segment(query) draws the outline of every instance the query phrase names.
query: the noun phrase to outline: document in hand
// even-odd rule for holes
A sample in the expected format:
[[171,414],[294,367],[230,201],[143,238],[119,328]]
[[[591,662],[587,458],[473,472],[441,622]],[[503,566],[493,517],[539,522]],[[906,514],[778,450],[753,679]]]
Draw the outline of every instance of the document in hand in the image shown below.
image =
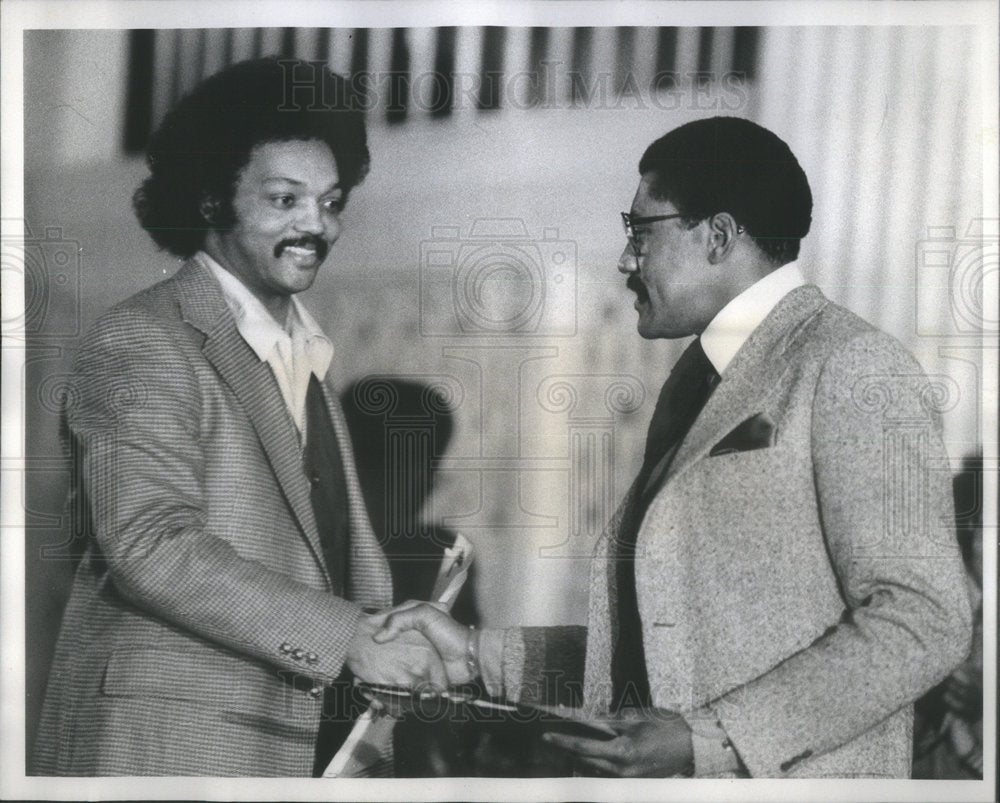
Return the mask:
[[375,702],[394,719],[412,716],[428,721],[450,720],[474,722],[485,727],[495,724],[506,727],[513,726],[523,730],[525,737],[546,732],[554,732],[591,739],[606,740],[616,737],[617,733],[611,726],[601,721],[588,718],[585,712],[566,706],[551,706],[516,703],[496,698],[481,696],[479,689],[472,685],[453,688],[439,694],[415,691],[399,687],[362,683],[358,687],[366,697]]
[[[390,752],[396,720],[381,702],[372,697],[372,702],[355,724],[351,732],[324,772],[322,777],[374,777],[387,775],[389,770],[385,758]],[[446,548],[430,599],[450,610],[466,580],[473,556],[473,545],[463,535],[458,534],[452,547]]]

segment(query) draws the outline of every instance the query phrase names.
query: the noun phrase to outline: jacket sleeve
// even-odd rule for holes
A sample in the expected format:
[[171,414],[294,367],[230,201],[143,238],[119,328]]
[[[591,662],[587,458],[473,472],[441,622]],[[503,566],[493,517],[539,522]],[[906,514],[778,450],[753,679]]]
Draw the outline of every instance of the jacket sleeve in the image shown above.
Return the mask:
[[886,335],[874,332],[856,338],[825,361],[814,397],[811,446],[817,505],[829,558],[845,603],[841,620],[808,647],[712,704],[722,725],[752,776],[782,777],[800,762],[843,745],[909,704],[944,677],[968,653],[971,634],[970,607],[954,530],[949,464],[943,446],[937,412],[941,399],[912,357]]
[[328,682],[338,676],[361,611],[354,603],[306,585],[238,553],[230,543],[207,530],[203,400],[189,357],[177,342],[178,334],[141,309],[116,309],[104,317],[85,341],[78,358],[67,403],[66,422],[79,451],[83,483],[89,502],[93,534],[113,588],[131,604],[185,631],[292,672]]
[[581,706],[583,698],[583,681],[587,631],[586,626],[558,626],[513,628],[495,632],[502,637],[502,652],[500,656],[502,689],[491,688],[491,692],[501,691],[512,700],[529,704]]

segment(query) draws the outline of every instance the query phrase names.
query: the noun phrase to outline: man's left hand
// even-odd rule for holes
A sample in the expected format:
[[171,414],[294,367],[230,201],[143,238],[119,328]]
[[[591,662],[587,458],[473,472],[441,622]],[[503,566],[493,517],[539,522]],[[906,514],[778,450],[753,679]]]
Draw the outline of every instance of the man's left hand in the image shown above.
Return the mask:
[[620,777],[667,777],[692,774],[693,766],[693,750],[690,727],[679,713],[661,710],[653,710],[639,717],[630,712],[620,718],[601,721],[615,729],[618,735],[610,740],[590,739],[551,732],[544,735],[545,742],[573,754],[581,765],[605,775]]

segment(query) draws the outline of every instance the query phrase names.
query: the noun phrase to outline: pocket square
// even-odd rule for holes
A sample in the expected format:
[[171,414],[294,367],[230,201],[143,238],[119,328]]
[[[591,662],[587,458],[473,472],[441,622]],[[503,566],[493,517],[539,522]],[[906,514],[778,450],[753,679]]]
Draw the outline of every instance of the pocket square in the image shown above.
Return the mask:
[[758,413],[739,424],[711,449],[709,456],[716,456],[767,448],[773,446],[777,441],[777,426],[766,413]]

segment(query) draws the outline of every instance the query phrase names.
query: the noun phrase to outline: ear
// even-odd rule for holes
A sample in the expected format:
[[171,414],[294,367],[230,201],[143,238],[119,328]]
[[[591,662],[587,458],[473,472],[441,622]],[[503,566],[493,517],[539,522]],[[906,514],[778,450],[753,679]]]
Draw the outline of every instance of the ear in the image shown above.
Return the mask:
[[718,264],[726,260],[733,249],[740,235],[746,230],[736,222],[732,215],[726,212],[714,214],[708,221],[709,230],[708,243],[708,259],[713,264]]

